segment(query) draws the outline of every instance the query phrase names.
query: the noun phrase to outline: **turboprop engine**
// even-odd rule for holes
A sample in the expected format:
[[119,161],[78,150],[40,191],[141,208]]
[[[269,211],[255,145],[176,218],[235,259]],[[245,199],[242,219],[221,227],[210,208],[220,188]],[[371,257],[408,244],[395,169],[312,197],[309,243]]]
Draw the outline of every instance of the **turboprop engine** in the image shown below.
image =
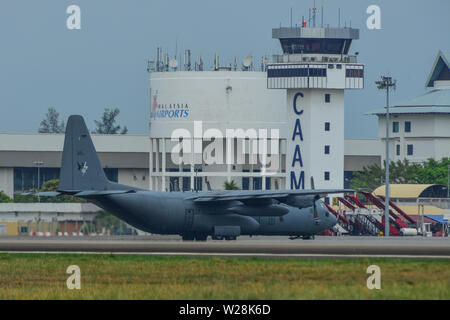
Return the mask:
[[294,207],[301,209],[314,206],[315,201],[316,201],[321,198],[317,196],[289,196],[283,202],[288,205]]

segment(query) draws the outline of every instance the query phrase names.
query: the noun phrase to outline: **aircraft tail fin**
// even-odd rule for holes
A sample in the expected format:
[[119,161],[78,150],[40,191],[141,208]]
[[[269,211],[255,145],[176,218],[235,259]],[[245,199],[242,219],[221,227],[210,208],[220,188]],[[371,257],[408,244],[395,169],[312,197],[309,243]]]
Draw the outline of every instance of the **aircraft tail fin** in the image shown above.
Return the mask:
[[67,122],[61,167],[59,187],[59,191],[68,192],[94,190],[107,190],[109,182],[106,177],[94,146],[84,120],[82,116],[76,115],[71,115]]

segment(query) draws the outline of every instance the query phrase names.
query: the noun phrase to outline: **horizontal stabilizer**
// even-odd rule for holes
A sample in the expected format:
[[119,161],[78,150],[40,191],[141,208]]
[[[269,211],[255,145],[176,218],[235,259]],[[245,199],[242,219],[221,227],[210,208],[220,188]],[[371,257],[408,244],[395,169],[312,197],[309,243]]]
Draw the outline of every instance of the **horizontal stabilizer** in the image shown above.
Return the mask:
[[39,192],[35,193],[29,192],[21,193],[22,196],[32,196],[49,197],[55,197],[61,195],[61,193],[59,192],[53,191],[49,191],[47,192]]
[[39,192],[34,194],[35,196],[50,197],[55,197],[61,195],[61,193],[56,191],[50,191],[48,192]]

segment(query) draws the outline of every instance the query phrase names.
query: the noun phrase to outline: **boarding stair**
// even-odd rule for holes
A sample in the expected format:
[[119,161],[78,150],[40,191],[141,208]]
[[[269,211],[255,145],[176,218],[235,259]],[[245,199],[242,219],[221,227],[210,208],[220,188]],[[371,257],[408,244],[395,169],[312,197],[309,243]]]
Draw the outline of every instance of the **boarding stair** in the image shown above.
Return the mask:
[[[400,208],[391,200],[389,202],[390,207],[392,208],[404,218],[411,226],[415,226],[416,222],[405,212]],[[381,196],[377,196],[383,201],[385,201],[385,197],[380,195]]]
[[[390,234],[393,235],[400,235],[400,230],[403,228],[409,228],[409,226],[404,222],[389,208],[389,216]],[[384,211],[385,210],[385,206],[381,199],[368,192],[362,192],[362,193],[366,198],[369,201],[379,208],[379,209]],[[384,225],[385,221],[384,222],[384,216],[383,219],[382,223],[384,227]],[[395,227],[392,226],[393,223]]]
[[[342,203],[346,207],[355,213],[351,218],[354,226],[356,227],[353,234],[366,235],[378,235],[382,226],[380,222],[373,217],[369,215],[357,214],[357,209],[349,200],[349,198],[338,197],[338,201]],[[361,206],[357,205],[362,209],[367,209],[361,202]]]

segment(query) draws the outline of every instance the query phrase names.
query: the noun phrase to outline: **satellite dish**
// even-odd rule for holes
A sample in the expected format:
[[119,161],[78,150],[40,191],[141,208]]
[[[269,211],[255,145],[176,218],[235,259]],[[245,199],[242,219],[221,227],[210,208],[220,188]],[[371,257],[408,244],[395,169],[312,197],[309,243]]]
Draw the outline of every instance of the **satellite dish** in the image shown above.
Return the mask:
[[253,61],[253,57],[251,56],[246,56],[243,61],[242,64],[245,69],[247,69],[251,66]]
[[170,59],[169,65],[171,68],[176,69],[178,66],[178,61],[176,59],[172,59],[171,61]]

